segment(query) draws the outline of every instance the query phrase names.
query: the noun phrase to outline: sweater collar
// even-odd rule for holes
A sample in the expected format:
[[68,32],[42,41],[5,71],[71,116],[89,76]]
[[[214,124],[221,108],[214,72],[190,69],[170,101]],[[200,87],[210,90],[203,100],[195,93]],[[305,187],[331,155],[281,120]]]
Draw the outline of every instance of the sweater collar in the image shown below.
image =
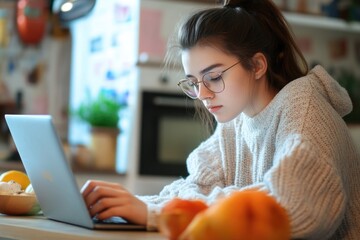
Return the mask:
[[239,117],[243,119],[243,123],[249,130],[254,131],[260,131],[266,129],[269,125],[273,118],[275,113],[279,111],[275,111],[276,106],[281,106],[281,102],[280,104],[279,99],[280,91],[279,93],[274,96],[274,97],[264,109],[254,116],[251,117],[243,113],[241,113]]

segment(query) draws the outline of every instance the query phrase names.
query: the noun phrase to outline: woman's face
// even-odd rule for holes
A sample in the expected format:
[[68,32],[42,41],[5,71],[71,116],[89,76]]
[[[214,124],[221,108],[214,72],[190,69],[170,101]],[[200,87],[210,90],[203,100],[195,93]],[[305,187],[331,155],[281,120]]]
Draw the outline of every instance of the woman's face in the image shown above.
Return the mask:
[[[254,105],[252,100],[253,92],[256,82],[254,73],[244,69],[241,64],[237,64],[221,75],[225,84],[225,89],[219,93],[213,93],[205,87],[203,83],[199,83],[199,94],[198,98],[202,101],[204,105],[217,121],[222,123],[232,120],[242,112],[250,116],[257,114],[255,113],[253,108]],[[186,76],[195,78],[199,81],[202,81],[202,76],[208,72],[220,72],[240,61],[235,56],[229,55],[214,47],[210,46],[195,46],[189,50],[183,51],[182,54],[182,63]]]

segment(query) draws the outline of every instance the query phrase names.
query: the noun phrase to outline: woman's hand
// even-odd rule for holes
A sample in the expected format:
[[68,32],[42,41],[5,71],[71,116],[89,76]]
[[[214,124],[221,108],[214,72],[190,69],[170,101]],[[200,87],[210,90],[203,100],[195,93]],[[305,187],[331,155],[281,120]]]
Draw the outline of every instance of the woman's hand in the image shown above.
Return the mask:
[[115,216],[119,216],[127,220],[137,224],[146,225],[147,219],[147,208],[146,204],[137,198],[129,192],[122,186],[120,184],[102,181],[88,180],[84,185],[81,190],[82,195],[85,201],[90,213],[92,217],[96,216],[100,220]]

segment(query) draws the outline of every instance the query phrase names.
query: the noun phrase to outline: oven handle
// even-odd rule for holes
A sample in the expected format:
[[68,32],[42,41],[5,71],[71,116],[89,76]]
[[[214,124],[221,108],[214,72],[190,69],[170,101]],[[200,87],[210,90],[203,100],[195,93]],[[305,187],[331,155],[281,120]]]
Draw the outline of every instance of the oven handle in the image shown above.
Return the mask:
[[158,106],[162,106],[179,107],[195,107],[193,101],[184,101],[184,99],[183,98],[179,99],[181,98],[164,97],[160,97],[158,96],[153,99],[153,103]]

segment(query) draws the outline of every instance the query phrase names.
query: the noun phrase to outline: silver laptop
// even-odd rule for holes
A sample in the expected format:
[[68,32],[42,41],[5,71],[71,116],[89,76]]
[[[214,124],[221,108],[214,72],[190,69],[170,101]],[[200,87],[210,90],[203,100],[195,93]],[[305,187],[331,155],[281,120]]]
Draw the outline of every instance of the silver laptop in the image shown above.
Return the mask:
[[41,208],[45,216],[50,219],[71,224],[80,226],[91,229],[113,229],[136,230],[145,230],[145,226],[132,224],[121,218],[116,217],[105,221],[98,221],[90,216],[77,184],[74,176],[63,151],[63,147],[53,124],[51,116],[47,115],[10,115],[8,114],[4,116],[26,171],[29,177],[37,196]]

